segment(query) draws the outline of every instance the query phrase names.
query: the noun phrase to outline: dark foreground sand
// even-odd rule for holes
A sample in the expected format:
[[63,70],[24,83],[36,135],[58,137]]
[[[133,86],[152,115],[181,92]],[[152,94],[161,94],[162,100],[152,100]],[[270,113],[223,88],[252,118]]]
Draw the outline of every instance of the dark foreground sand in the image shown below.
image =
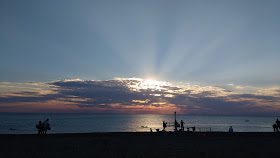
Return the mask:
[[203,133],[189,133],[110,133],[56,134],[42,136],[36,135],[0,135],[0,157],[3,158],[24,158],[22,157],[31,158],[35,157],[42,158],[48,157],[55,158],[73,158],[80,157],[84,158],[89,157],[106,157],[129,158],[146,158],[169,157],[180,157],[199,158],[210,157],[217,158],[221,157],[230,158],[243,158],[280,157],[280,135],[273,133],[236,133],[232,136],[228,135],[228,133],[204,133],[207,135],[203,137]]

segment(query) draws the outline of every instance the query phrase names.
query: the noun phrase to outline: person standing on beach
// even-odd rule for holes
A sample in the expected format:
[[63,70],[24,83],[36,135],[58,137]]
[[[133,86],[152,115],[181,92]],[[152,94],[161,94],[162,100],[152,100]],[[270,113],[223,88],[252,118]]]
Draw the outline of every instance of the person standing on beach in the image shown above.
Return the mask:
[[274,125],[273,123],[273,129],[275,133],[276,131],[279,132],[277,126],[276,122]]
[[280,129],[280,120],[279,122],[278,117],[276,121],[277,122],[275,122],[277,126],[276,128],[278,132],[278,129]]
[[177,131],[177,126],[178,128],[179,124],[176,119],[175,122],[174,127],[175,125],[174,131]]
[[40,120],[38,125],[36,125],[37,130],[38,128],[38,133],[39,135],[43,134],[44,125],[43,124]]
[[167,125],[167,124],[164,120],[163,123],[163,127],[164,131],[165,129]]
[[233,129],[232,126],[230,126],[229,131],[229,133],[233,133]]
[[47,134],[46,133],[49,128],[49,119],[47,118],[43,123],[44,128],[43,129],[43,134]]
[[180,123],[181,125],[181,130],[184,131],[184,124],[185,124],[182,119]]

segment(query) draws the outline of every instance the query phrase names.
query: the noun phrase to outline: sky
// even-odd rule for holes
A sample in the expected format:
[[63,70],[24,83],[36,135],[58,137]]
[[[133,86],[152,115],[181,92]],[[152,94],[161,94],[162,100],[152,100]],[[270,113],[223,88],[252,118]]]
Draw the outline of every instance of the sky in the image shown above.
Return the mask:
[[0,8],[0,112],[25,112],[118,113],[173,113],[213,115],[280,115],[280,61],[280,0],[192,0],[170,0],[126,0],[78,1],[66,0],[56,1],[52,0],[46,1],[29,0],[25,1],[15,0],[1,0]]

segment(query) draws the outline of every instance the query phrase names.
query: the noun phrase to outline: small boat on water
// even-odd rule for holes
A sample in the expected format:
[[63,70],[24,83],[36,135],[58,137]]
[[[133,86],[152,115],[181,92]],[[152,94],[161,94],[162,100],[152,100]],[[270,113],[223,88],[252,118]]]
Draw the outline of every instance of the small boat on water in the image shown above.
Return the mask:
[[250,120],[243,120],[246,122],[250,122]]
[[141,126],[141,128],[149,128],[146,126]]

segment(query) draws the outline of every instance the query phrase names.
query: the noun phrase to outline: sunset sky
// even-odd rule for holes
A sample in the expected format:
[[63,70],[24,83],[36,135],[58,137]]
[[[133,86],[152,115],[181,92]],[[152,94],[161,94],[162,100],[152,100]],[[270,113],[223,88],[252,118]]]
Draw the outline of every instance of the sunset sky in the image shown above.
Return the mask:
[[182,114],[224,115],[280,115],[280,9],[280,1],[276,0],[181,0],[118,0],[82,1],[63,0],[59,1],[51,0],[47,1],[29,0],[0,0],[0,112],[59,112],[82,113],[154,113],[167,114],[175,112]]

